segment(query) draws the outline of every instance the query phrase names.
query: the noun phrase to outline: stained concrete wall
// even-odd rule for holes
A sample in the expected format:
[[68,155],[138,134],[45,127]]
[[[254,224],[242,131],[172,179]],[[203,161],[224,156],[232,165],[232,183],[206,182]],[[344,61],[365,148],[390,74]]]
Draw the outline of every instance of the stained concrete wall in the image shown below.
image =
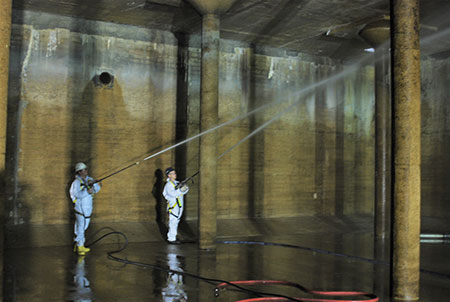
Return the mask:
[[[336,215],[371,214],[373,209],[374,142],[373,113],[374,108],[373,89],[373,69],[369,67],[360,68],[353,72],[346,72],[346,67],[332,61],[300,55],[294,57],[257,53],[251,47],[235,47],[230,51],[221,52],[219,116],[221,124],[238,117],[244,117],[234,123],[219,129],[218,157],[225,155],[219,159],[218,172],[218,217],[223,219],[238,218],[268,218],[310,215]],[[189,137],[198,133],[199,49],[189,51],[190,64],[190,76],[193,93],[189,99]],[[198,166],[198,145],[194,142],[188,148],[188,175],[194,173]],[[187,212],[194,215],[197,210],[195,202],[187,202]],[[195,188],[186,199],[195,201],[197,197]],[[267,105],[266,109],[247,115],[252,111]],[[334,75],[338,75],[336,81],[326,81]],[[324,83],[313,89],[313,83]]]
[[[422,169],[421,174],[422,216],[429,218],[438,218],[437,222],[448,221],[450,210],[450,188],[447,181],[450,177],[450,106],[449,102],[450,92],[449,84],[450,80],[450,60],[444,59],[423,58],[421,66],[422,102],[422,128],[421,149],[422,151],[421,162]],[[435,223],[426,228],[431,228],[436,232],[450,230],[449,226],[439,225]]]
[[[163,75],[160,70],[173,69],[174,47],[170,46],[153,49],[151,44],[134,41],[134,48],[129,48],[130,41],[118,38],[76,34],[64,29],[37,30],[31,27],[25,27],[21,30],[23,51],[22,67],[20,74],[20,91],[18,98],[20,108],[15,131],[20,139],[17,152],[17,201],[14,218],[20,223],[22,219],[30,223],[64,223],[67,217],[66,189],[76,161],[85,161],[91,168],[90,173],[97,176],[105,175],[140,155],[172,142],[174,129],[174,73]],[[145,212],[149,212],[153,174],[156,168],[154,160],[139,169],[130,170],[117,177],[108,179],[107,188],[97,200],[96,207],[102,220],[110,221],[123,220],[138,221],[146,218]],[[109,86],[96,83],[98,75],[108,70],[114,78]],[[161,157],[162,163],[171,161],[169,154]],[[147,53],[148,57],[141,54]]]
[[[12,42],[8,118],[8,198],[7,211],[10,244],[23,246],[23,241],[42,245],[70,243],[71,220],[73,216],[67,191],[73,176],[73,166],[78,161],[84,161],[91,167],[90,174],[99,178],[173,144],[177,141],[199,133],[200,53],[198,37],[179,38],[170,33],[112,24],[16,11]],[[282,51],[252,47],[231,41],[221,41],[219,118],[221,123],[242,115],[239,120],[217,130],[219,135],[218,156],[229,151],[218,163],[218,219],[292,217],[320,215],[371,215],[373,211],[374,139],[373,121],[374,99],[372,67],[361,67],[349,72],[349,66],[330,60],[302,55],[288,55]],[[94,222],[99,225],[139,224],[134,233],[147,229],[146,223],[155,222],[165,205],[160,195],[163,178],[160,171],[175,163],[181,172],[180,179],[198,171],[198,140],[192,140],[179,154],[172,150],[106,180],[102,190],[95,198]],[[196,220],[198,189],[196,182],[187,197],[185,219]],[[98,77],[104,71],[113,77],[112,83],[102,84]],[[271,122],[248,139],[244,138],[266,122]],[[323,81],[331,76],[345,73],[335,81]],[[247,113],[265,105],[265,109],[251,115]],[[316,87],[310,85],[319,82],[324,84]]]
[[[248,100],[251,108],[274,102],[281,102],[257,114],[249,120],[249,130],[243,132],[251,131],[267,122],[273,122],[247,142],[221,160],[219,168],[222,172],[219,179],[221,186],[219,193],[219,217],[280,217],[304,215],[334,215],[371,213],[372,205],[372,198],[371,194],[373,169],[373,135],[372,131],[373,95],[372,74],[370,69],[363,69],[345,76],[335,82],[327,82],[305,94],[305,90],[314,83],[318,83],[332,76],[343,72],[343,66],[336,67],[334,62],[309,61],[301,57],[280,58],[254,54],[252,75],[254,83],[246,87],[232,83],[233,76],[228,72],[224,73],[221,87],[223,118],[228,119],[225,109],[234,103],[235,107],[239,104],[233,96],[233,91],[245,92],[241,97]],[[243,135],[224,131],[219,144],[219,153],[226,150]],[[243,193],[247,196],[249,204],[235,203]],[[226,188],[241,187],[240,194]],[[230,58],[237,55],[225,55]]]
[[[7,220],[8,226],[15,226],[28,235],[33,225],[49,225],[53,226],[69,224],[73,218],[72,206],[68,196],[68,189],[74,175],[73,170],[75,162],[84,161],[89,165],[91,175],[99,178],[141,159],[150,153],[174,144],[177,48],[172,34],[158,33],[155,42],[127,39],[117,35],[86,34],[75,30],[74,26],[48,28],[32,24],[14,24],[12,44],[8,118],[8,189]],[[174,154],[169,152],[151,161],[146,161],[138,168],[130,169],[104,182],[104,188],[95,200],[95,222],[153,222],[156,209],[154,193],[158,191],[162,180],[158,170],[171,164]],[[105,85],[99,80],[99,75],[107,71],[111,76],[111,82]],[[96,28],[101,30],[101,23]],[[50,15],[49,20],[55,22]],[[87,25],[76,23],[83,27]]]

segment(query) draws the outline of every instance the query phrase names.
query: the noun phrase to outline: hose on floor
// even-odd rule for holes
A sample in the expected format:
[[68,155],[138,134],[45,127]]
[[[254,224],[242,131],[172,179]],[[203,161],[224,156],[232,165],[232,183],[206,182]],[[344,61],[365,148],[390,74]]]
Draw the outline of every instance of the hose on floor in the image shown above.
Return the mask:
[[[359,296],[368,298],[368,300],[335,300],[319,298],[295,298],[295,301],[313,301],[332,302],[336,301],[343,302],[354,302],[359,301],[372,302],[376,302],[380,300],[376,295],[369,293],[365,292],[349,291],[319,291],[311,290],[307,289],[299,284],[287,281],[273,280],[243,280],[241,281],[232,281],[231,283],[235,285],[280,285],[293,287],[298,289],[308,294],[320,296],[350,297],[354,297]],[[275,301],[286,301],[286,299],[278,297],[264,297],[262,298],[255,298],[236,301],[237,302],[253,302],[260,301],[258,302]],[[227,288],[230,285],[226,283],[220,283],[215,289],[215,296],[219,296],[219,291]]]
[[[124,239],[124,243],[119,249],[107,252],[108,259],[117,262],[149,268],[173,274],[181,275],[201,280],[215,286],[214,293],[215,297],[219,296],[220,291],[230,288],[245,293],[259,297],[244,300],[236,301],[239,302],[294,301],[335,302],[375,302],[379,301],[378,297],[373,294],[363,292],[321,291],[315,291],[309,290],[297,283],[274,280],[254,280],[232,281],[210,278],[182,271],[178,271],[157,265],[134,261],[118,257],[113,255],[119,253],[126,249],[128,245],[128,238],[124,233],[113,230],[86,244],[86,248],[92,246],[110,235],[119,235]],[[369,300],[365,299],[361,300],[336,300],[328,299],[306,298],[296,298],[279,294],[258,291],[242,287],[242,285],[259,285],[282,285],[294,287],[308,294],[324,296],[357,296],[369,298]],[[100,229],[97,233],[101,231]]]
[[112,231],[105,234],[92,242],[85,245],[86,247],[90,247],[97,243],[103,239],[111,235],[119,235],[124,238],[125,242],[119,249],[107,252],[108,259],[122,263],[127,264],[139,266],[153,269],[173,274],[177,274],[190,277],[201,280],[215,286],[219,284],[226,284],[230,286],[234,289],[245,293],[254,295],[258,297],[262,297],[266,296],[282,298],[286,300],[293,301],[297,301],[299,300],[288,296],[270,293],[267,293],[256,291],[242,287],[229,281],[218,279],[208,278],[186,272],[173,270],[169,268],[157,265],[140,262],[121,258],[113,255],[121,252],[126,249],[128,244],[128,240],[127,236],[123,233],[118,231]]

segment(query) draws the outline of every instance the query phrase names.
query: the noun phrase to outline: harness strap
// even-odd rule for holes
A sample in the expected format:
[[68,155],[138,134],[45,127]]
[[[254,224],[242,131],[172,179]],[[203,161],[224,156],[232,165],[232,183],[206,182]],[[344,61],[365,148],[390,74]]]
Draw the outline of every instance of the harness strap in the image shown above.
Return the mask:
[[92,217],[90,216],[86,216],[82,213],[77,211],[77,210],[74,209],[74,212],[77,214],[82,216],[86,218],[87,219]]
[[173,215],[174,217],[178,219],[179,217],[179,215],[175,215],[172,211],[169,211],[169,214]]
[[[80,183],[80,189],[81,191],[85,189],[85,187],[88,191],[90,188],[89,184],[86,184],[84,180],[78,175],[76,175],[76,179],[78,179]],[[74,201],[73,199],[73,203],[75,204],[77,200],[76,198]],[[93,195],[93,194],[94,193],[90,194]]]
[[76,177],[80,182],[80,190],[84,190],[86,188],[88,190],[93,187],[93,185],[89,185],[89,183],[84,180],[78,175],[76,175]]
[[[172,213],[172,211],[175,207],[176,206],[178,205],[179,209],[180,208],[182,207],[178,196],[176,199],[176,203],[172,206],[168,208],[169,213],[173,215],[173,216],[177,218],[180,217]],[[174,187],[176,190],[176,185],[171,181],[169,181]]]

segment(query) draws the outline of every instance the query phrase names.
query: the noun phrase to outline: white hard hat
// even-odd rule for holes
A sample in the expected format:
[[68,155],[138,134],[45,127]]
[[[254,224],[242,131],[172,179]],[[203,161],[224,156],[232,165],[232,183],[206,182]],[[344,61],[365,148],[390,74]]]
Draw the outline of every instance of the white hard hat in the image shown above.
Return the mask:
[[80,162],[76,164],[75,167],[75,172],[78,172],[87,168],[86,164],[82,163],[84,162]]

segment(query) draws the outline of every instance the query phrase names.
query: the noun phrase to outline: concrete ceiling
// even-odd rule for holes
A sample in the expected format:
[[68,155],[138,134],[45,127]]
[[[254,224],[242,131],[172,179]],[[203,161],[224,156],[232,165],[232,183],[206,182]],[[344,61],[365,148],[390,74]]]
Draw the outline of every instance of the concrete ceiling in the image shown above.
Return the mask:
[[[359,31],[367,24],[389,15],[389,0],[237,0],[234,4],[221,18],[221,38],[284,49],[290,51],[343,59],[363,53],[364,49],[371,47],[359,36]],[[14,10],[29,10],[102,21],[118,23],[191,34],[201,32],[201,16],[187,0],[34,0],[13,0]],[[448,57],[450,46],[450,35],[446,34],[450,27],[450,0],[420,0],[421,24],[421,35],[425,42],[421,43],[422,53],[439,57]],[[425,40],[425,35],[437,38]]]

